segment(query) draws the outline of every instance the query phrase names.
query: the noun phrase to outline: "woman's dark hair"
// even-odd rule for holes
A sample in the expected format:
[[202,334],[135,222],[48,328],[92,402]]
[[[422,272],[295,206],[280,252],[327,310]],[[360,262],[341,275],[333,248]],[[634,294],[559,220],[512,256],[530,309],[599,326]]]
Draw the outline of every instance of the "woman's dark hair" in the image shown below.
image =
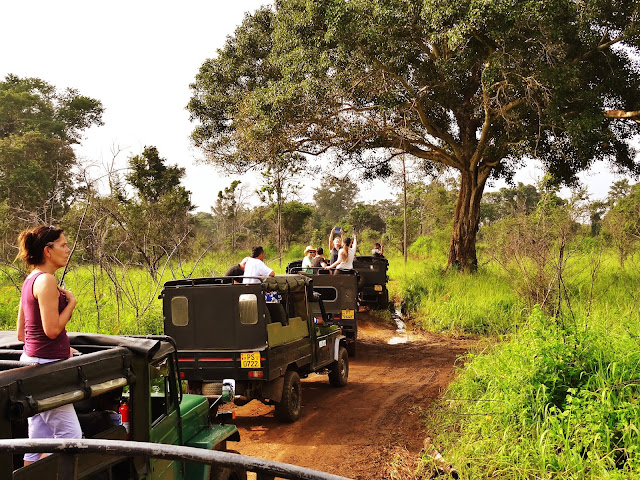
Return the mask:
[[65,230],[54,226],[39,226],[32,229],[25,230],[20,233],[18,237],[18,243],[19,251],[16,259],[20,259],[30,266],[36,266],[44,263],[44,248],[57,240]]
[[316,252],[317,252],[318,255],[323,255],[324,251],[322,247],[319,247]]
[[254,246],[252,250],[252,258],[256,258],[261,254],[262,254],[264,250],[262,246]]
[[347,237],[344,241],[344,245],[348,247],[351,245],[352,241],[353,240],[349,237]]

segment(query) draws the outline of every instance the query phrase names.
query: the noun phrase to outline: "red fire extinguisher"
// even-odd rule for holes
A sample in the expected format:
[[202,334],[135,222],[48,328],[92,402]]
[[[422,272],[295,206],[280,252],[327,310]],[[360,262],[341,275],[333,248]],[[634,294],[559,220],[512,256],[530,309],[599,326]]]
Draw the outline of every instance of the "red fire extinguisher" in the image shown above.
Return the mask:
[[127,433],[127,439],[131,438],[130,437],[130,433],[129,412],[129,408],[127,402],[122,402],[122,403],[119,408],[119,412],[121,416],[121,421]]

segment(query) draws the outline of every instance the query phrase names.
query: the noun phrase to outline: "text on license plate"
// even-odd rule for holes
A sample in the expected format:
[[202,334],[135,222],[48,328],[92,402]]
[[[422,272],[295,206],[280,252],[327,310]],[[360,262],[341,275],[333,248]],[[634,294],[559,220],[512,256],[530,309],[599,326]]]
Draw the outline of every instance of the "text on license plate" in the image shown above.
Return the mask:
[[241,353],[240,355],[241,364],[241,368],[261,368],[260,353],[258,352],[248,352],[246,353]]
[[346,309],[342,310],[342,319],[354,319],[354,310],[352,309]]

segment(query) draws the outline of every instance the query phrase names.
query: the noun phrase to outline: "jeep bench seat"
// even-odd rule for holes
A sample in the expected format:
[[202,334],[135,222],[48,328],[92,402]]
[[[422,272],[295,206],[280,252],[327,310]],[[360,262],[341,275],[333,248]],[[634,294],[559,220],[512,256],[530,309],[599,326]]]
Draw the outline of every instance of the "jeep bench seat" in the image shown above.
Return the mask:
[[271,323],[267,325],[267,330],[269,345],[272,347],[289,343],[295,340],[309,336],[308,324],[300,317],[294,317],[289,320],[289,326],[284,326],[279,322]]

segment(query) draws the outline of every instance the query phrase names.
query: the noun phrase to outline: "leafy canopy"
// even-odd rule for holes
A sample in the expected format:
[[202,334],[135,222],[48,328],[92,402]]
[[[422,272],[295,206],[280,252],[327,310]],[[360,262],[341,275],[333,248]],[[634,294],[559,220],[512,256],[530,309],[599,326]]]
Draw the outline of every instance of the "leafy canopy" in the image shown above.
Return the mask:
[[78,163],[71,146],[80,141],[82,132],[93,125],[102,125],[103,107],[99,101],[79,94],[76,90],[68,89],[60,92],[53,86],[38,78],[21,78],[9,74],[0,84],[0,201],[5,201],[7,205],[22,216],[26,213],[36,216],[39,221],[54,221],[67,209],[74,190],[73,172]]

